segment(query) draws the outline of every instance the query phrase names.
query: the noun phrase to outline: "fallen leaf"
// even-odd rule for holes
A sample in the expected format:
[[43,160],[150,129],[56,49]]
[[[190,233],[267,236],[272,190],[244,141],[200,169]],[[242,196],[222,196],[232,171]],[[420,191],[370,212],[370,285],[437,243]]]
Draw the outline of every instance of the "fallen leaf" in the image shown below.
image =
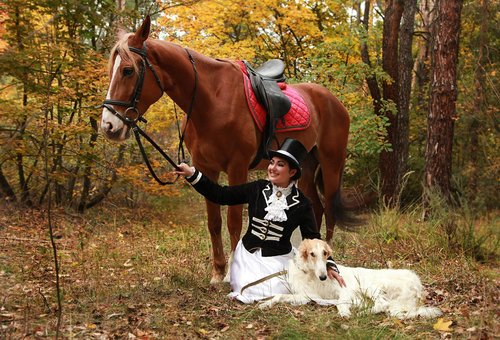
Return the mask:
[[113,313],[109,315],[108,314],[107,319],[111,319],[115,317],[122,316],[125,314],[123,313]]
[[433,328],[438,331],[449,332],[453,330],[449,327],[452,325],[453,321],[445,321],[444,318],[439,318],[437,322],[433,325]]
[[15,316],[15,314],[11,313],[1,313],[0,315],[0,319],[5,319],[9,320],[14,318]]
[[403,327],[404,325],[404,324],[401,320],[397,319],[393,319],[393,321],[396,326]]

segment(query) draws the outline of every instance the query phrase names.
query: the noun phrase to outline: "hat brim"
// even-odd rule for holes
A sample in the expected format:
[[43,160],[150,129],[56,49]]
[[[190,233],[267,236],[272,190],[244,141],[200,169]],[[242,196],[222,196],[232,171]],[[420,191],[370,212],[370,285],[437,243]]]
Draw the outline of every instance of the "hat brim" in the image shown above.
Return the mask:
[[272,150],[268,151],[268,152],[270,160],[273,157],[278,157],[284,159],[289,163],[290,167],[297,170],[297,172],[295,176],[294,174],[294,178],[299,178],[301,175],[301,169],[300,165],[295,157],[286,151],[282,150]]

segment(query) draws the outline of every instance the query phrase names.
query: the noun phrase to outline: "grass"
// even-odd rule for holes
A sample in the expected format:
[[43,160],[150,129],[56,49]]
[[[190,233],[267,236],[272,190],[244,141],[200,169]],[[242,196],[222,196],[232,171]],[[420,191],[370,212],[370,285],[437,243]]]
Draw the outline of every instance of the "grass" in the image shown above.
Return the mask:
[[[211,264],[210,243],[202,199],[187,187],[178,197],[158,199],[133,210],[108,203],[83,215],[73,215],[62,210],[54,212],[63,294],[63,318],[62,333],[65,338],[114,338],[177,339],[192,338],[213,339],[419,339],[440,338],[448,335],[433,329],[434,320],[415,320],[401,321],[381,315],[369,315],[361,311],[348,320],[338,317],[335,307],[323,307],[311,304],[301,306],[279,305],[269,310],[260,310],[256,305],[244,305],[226,299],[230,289],[228,283],[210,286]],[[383,207],[369,215],[367,226],[358,233],[336,231],[333,242],[335,257],[340,263],[352,266],[410,268],[419,274],[428,292],[426,303],[439,306],[445,312],[444,319],[453,321],[451,336],[455,338],[492,338],[500,336],[498,320],[498,220],[493,213],[485,217],[447,214],[430,221],[420,221],[419,206],[400,212]],[[0,206],[0,339],[54,337],[57,306],[55,298],[54,271],[44,212]],[[455,227],[452,237],[446,234],[445,222],[450,220],[450,215],[454,217]],[[230,242],[224,230],[226,250]]]

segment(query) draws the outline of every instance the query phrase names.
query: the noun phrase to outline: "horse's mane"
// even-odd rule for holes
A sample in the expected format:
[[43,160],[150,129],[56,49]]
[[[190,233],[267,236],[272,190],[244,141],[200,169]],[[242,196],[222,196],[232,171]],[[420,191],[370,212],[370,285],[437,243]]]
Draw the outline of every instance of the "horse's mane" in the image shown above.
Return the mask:
[[129,36],[133,35],[133,33],[123,33],[125,34],[120,34],[119,39],[113,47],[110,52],[110,56],[108,62],[108,69],[110,72],[113,66],[113,61],[115,57],[115,54],[119,54],[121,56],[122,60],[127,61],[131,63],[133,67],[135,72],[137,73],[139,69],[137,61],[133,56],[133,52],[129,51],[128,40]]

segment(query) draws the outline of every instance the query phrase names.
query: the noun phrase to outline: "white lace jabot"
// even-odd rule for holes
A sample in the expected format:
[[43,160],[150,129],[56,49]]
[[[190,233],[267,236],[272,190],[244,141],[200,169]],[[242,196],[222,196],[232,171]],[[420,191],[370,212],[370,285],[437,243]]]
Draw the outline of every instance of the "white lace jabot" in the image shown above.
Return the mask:
[[293,181],[285,188],[279,187],[273,184],[272,183],[273,191],[267,202],[268,206],[264,209],[267,213],[264,219],[271,221],[282,222],[287,220],[287,216],[284,210],[288,210],[288,204],[286,198],[291,192],[296,183],[297,182]]

